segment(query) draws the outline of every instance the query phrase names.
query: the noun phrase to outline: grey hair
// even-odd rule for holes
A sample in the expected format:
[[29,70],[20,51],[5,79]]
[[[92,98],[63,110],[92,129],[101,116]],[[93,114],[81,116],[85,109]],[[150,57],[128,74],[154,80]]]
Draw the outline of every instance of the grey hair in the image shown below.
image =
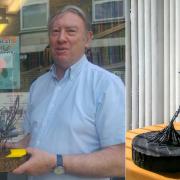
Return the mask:
[[52,26],[52,25],[54,22],[56,18],[57,17],[62,15],[68,12],[71,12],[77,15],[83,20],[85,27],[86,31],[89,31],[91,28],[90,24],[86,15],[84,11],[80,8],[74,5],[69,5],[65,6],[62,10],[58,10],[54,15],[54,16],[51,17],[48,23],[48,28],[49,34]]

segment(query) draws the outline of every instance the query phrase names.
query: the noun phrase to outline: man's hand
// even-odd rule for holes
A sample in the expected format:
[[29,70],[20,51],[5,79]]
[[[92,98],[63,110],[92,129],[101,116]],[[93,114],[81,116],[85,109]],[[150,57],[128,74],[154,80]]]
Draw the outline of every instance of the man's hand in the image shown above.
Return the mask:
[[27,151],[31,156],[29,160],[14,170],[13,173],[18,174],[25,174],[23,173],[30,175],[34,175],[32,176],[38,175],[45,174],[51,171],[56,164],[56,156],[52,154],[50,154],[46,152],[35,148],[30,148],[30,147],[26,149]]

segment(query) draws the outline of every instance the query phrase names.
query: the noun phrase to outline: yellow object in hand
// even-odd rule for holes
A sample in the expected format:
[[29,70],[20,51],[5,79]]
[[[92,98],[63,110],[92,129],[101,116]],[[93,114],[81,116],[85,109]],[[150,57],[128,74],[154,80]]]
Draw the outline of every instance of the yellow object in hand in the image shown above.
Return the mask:
[[10,158],[17,158],[15,157],[19,158],[17,157],[22,157],[26,155],[27,153],[28,152],[24,149],[10,149],[10,154],[9,154],[5,157]]

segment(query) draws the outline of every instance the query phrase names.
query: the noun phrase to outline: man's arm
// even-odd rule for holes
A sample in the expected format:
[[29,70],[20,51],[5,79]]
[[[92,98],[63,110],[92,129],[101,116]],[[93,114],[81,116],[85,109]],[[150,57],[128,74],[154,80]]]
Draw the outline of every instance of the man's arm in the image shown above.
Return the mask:
[[64,159],[63,157],[64,163],[65,171],[69,173],[82,176],[101,177],[123,176],[124,176],[125,160],[124,144],[120,144],[122,145],[115,145],[104,149],[93,153],[80,155],[64,156]]
[[[104,149],[99,151],[88,154],[74,155],[64,155],[63,157],[65,172],[69,174],[72,174],[80,176],[93,177],[105,177],[120,176],[124,176],[124,170],[125,166],[124,163],[125,159],[125,155],[124,144],[120,144],[122,145],[115,145]],[[27,148],[28,152],[31,153],[31,159],[13,171],[13,173],[20,174],[26,173],[27,174],[34,175],[38,175],[47,173],[51,171],[52,171],[53,166],[54,168],[56,164],[56,155],[50,154],[46,152],[42,151],[38,150],[40,149]]]

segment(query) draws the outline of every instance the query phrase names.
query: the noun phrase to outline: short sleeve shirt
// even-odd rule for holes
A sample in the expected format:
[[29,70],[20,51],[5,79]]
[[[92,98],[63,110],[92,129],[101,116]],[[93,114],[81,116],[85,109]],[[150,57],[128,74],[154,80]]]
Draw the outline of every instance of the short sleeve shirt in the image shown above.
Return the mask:
[[[69,154],[81,154],[93,152],[104,148],[113,145],[124,143],[125,136],[124,107],[125,109],[124,96],[124,85],[120,78],[113,74],[87,61],[85,54],[78,62],[65,71],[64,77],[60,80],[57,79],[55,66],[53,65],[49,72],[46,73],[37,79],[31,86],[30,91],[28,107],[24,125],[25,131],[31,134],[30,146],[39,148],[50,153]],[[44,180],[48,179],[55,180],[67,179],[69,180],[82,179],[82,178],[73,176],[69,175],[57,176],[52,173],[45,176],[31,177],[34,180]],[[83,179],[87,179],[91,180],[91,178],[84,178]],[[107,178],[98,178],[103,180]]]

